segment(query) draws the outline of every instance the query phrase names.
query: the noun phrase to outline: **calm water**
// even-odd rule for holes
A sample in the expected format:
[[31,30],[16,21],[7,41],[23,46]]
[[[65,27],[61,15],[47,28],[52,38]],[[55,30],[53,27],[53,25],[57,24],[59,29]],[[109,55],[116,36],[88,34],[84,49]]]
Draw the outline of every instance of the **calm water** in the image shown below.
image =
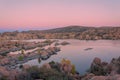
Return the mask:
[[[110,62],[113,57],[116,58],[120,56],[120,40],[113,40],[115,41],[109,40],[104,40],[92,41],[78,40],[74,40],[68,39],[70,40],[60,40],[60,42],[65,41],[70,42],[70,45],[63,46],[59,46],[61,47],[61,51],[56,55],[51,56],[48,60],[43,61],[39,64],[38,61],[38,59],[33,60],[29,61],[26,63],[25,64],[35,65],[40,65],[39,66],[45,63],[47,63],[51,61],[53,61],[60,62],[61,60],[61,59],[65,58],[71,60],[71,61],[76,67],[77,71],[81,72],[80,73],[80,74],[84,74],[86,71],[87,70],[88,70],[92,61],[95,57],[98,57],[102,59],[102,61],[105,61]],[[85,51],[86,50],[83,50],[87,48],[93,48],[93,49]],[[41,41],[39,40],[29,40],[32,41]]]

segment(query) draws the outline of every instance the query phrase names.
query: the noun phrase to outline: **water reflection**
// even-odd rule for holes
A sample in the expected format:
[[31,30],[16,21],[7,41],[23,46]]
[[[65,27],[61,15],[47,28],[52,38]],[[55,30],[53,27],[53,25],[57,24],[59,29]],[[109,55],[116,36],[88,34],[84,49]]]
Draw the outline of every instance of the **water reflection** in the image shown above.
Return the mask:
[[[110,62],[110,61],[113,57],[117,57],[120,56],[120,41],[115,40],[111,41],[113,40],[103,40],[93,41],[77,40],[70,39],[68,40],[59,40],[60,42],[65,41],[71,42],[70,43],[70,45],[63,46],[59,46],[61,47],[61,51],[56,55],[51,56],[50,58],[44,61],[41,61],[39,65],[39,63],[38,59],[32,60],[24,64],[36,65],[40,66],[51,61],[55,61],[60,62],[63,58],[67,58],[67,59],[71,60],[71,62],[75,65],[77,70],[82,74],[85,73],[88,68],[89,68],[92,61],[95,57],[99,57],[100,58],[104,61]],[[87,49],[85,48],[92,48],[92,50],[86,51],[83,49]],[[31,40],[34,41],[41,41],[39,40]]]

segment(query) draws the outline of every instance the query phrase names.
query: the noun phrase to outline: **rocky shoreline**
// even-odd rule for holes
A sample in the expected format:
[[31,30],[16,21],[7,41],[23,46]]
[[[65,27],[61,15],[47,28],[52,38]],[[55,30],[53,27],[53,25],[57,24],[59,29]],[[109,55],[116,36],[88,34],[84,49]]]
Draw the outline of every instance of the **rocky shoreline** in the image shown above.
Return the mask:
[[36,59],[39,58],[41,60],[45,60],[49,58],[51,56],[55,54],[57,54],[57,52],[61,50],[60,49],[59,47],[48,47],[48,49],[41,49],[43,48],[35,50],[31,52],[25,53],[23,51],[23,54],[21,50],[21,53],[13,55],[9,54],[8,55],[4,57],[5,56],[0,56],[1,57],[0,60],[0,66],[2,66],[8,68],[10,71],[10,69],[14,69],[17,68],[17,64],[22,64],[28,62],[30,60]]
[[84,75],[81,80],[120,80],[120,57],[118,58],[113,58],[110,63],[106,62],[103,61],[102,63],[101,59],[96,57],[95,59],[94,57],[93,63],[92,61],[90,69],[88,73],[89,74]]
[[[51,56],[55,54],[60,51],[60,47],[58,47],[54,44],[52,47],[51,45],[57,41],[55,40],[44,40],[46,41],[38,42],[21,42],[17,48],[18,49],[14,49],[14,48],[13,45],[14,47],[17,43],[18,44],[17,42],[18,41],[12,42],[14,41],[7,41],[9,42],[6,44],[4,45],[6,45],[9,47],[8,43],[10,44],[11,47],[13,47],[13,48],[8,48],[10,49],[9,50],[7,53],[2,53],[1,51],[0,60],[0,67],[5,69],[9,71],[13,70],[17,70],[22,64],[34,59],[38,59],[40,63],[42,61],[40,60],[45,60],[49,58]],[[18,53],[16,54],[10,54],[11,51]],[[16,43],[12,45],[12,46],[11,46],[10,42],[11,43]],[[44,48],[47,46],[49,48]],[[32,51],[27,51],[27,50],[31,50]],[[6,49],[5,47],[2,48]],[[68,42],[63,42],[66,43]],[[61,44],[60,42],[59,45]],[[66,45],[68,44],[63,44]],[[17,52],[18,51],[20,52]],[[3,55],[4,54],[6,55]]]
[[[45,40],[41,42],[25,42],[11,41],[7,41],[7,43],[2,47],[2,43],[1,45],[2,49],[3,47],[7,53],[5,51],[5,53],[2,51],[0,51],[1,55],[0,56],[0,64],[1,66],[5,66],[11,68],[15,69],[13,68],[15,68],[17,64],[21,64],[33,59],[40,58],[38,59],[44,60],[48,59],[51,55],[57,54],[58,51],[60,51],[60,47],[56,47],[59,45],[55,45],[55,43],[59,41],[53,40]],[[69,44],[69,43],[65,41],[60,43],[58,44],[60,45],[65,45]],[[14,52],[12,53],[16,52],[18,54],[10,54],[10,52]],[[48,46],[48,48],[47,49],[43,48],[45,47]],[[15,48],[15,45],[19,46]],[[30,51],[26,52],[28,51],[26,50],[32,50]],[[53,46],[50,45],[52,45],[53,43]],[[11,45],[8,45],[9,44]],[[9,48],[6,48],[7,47]],[[17,52],[18,51],[20,52]]]
[[53,40],[47,40],[40,42],[27,42],[23,41],[19,40],[21,41],[17,40],[16,41],[8,40],[4,40],[6,41],[2,41],[0,44],[0,55],[6,55],[11,52],[14,52],[22,50],[20,49],[28,50],[33,49],[37,47],[43,47],[51,44],[55,42],[55,40],[51,41]]
[[[54,41],[50,40],[46,40],[42,42],[20,42],[18,43],[17,41],[13,42],[15,41],[8,41],[5,45],[5,46],[9,46],[10,45],[9,51],[8,49],[9,48],[7,48],[3,46],[4,49],[7,49],[4,51],[5,53],[4,54],[1,50],[0,54],[1,52],[0,59],[0,66],[3,67],[7,68],[9,70],[15,69],[19,67],[18,64],[22,64],[28,62],[30,60],[36,59],[39,58],[40,60],[44,60],[48,59],[51,55],[57,54],[57,52],[61,50],[60,49],[59,47],[51,47],[50,45],[56,41],[52,40]],[[20,44],[19,45],[15,50],[14,46],[17,44]],[[10,54],[11,51],[14,51],[13,53],[14,53],[14,52],[17,53],[17,54]],[[46,46],[49,46],[48,49],[43,48]],[[32,50],[30,52],[28,52],[26,51],[28,50]],[[9,43],[16,43],[12,45],[12,44]],[[6,53],[5,51],[6,51],[8,52]],[[33,50],[30,49],[35,49]],[[15,51],[16,51],[18,52],[16,52]]]
[[[28,65],[26,64],[20,66],[21,70],[20,71],[15,69],[11,70],[9,70],[5,67],[0,66],[0,80],[120,80],[120,57],[118,58],[113,58],[110,63],[104,62],[101,61],[101,59],[96,57],[95,59],[94,57],[92,64],[91,62],[91,66],[89,70],[86,74],[82,75],[79,73],[77,71],[74,64],[72,64],[70,60],[64,59],[61,60],[61,62],[57,62],[51,61],[53,62],[46,63],[40,67]],[[15,74],[11,76],[10,74]]]

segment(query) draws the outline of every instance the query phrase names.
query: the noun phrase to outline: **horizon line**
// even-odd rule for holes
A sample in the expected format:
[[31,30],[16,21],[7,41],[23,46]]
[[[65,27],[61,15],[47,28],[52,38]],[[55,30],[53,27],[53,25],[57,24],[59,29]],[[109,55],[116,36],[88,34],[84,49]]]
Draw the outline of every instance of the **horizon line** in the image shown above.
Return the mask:
[[55,29],[67,27],[77,27],[75,26],[82,27],[88,27],[99,28],[103,27],[112,28],[116,28],[120,27],[120,26],[87,26],[75,25],[71,25],[67,26],[64,26],[51,28],[43,28],[39,29],[41,28],[37,29],[39,28],[35,29],[34,28],[32,29],[12,29],[4,30],[6,29],[0,30],[0,33],[9,32],[13,32],[18,31],[18,32],[31,31],[39,31],[46,30]]

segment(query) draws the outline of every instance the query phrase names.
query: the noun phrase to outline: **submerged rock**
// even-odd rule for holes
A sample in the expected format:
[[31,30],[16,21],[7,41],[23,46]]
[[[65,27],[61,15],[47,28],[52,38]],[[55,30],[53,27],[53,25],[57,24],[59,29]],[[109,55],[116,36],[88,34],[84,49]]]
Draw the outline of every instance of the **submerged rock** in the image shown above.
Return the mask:
[[87,48],[83,50],[85,50],[86,51],[94,49],[92,48]]
[[67,45],[71,43],[65,41],[60,44],[62,45]]
[[57,42],[53,45],[57,46],[61,44],[60,43]]
[[44,51],[42,52],[41,53],[41,59],[44,60],[48,59],[50,56],[50,54],[48,52]]

